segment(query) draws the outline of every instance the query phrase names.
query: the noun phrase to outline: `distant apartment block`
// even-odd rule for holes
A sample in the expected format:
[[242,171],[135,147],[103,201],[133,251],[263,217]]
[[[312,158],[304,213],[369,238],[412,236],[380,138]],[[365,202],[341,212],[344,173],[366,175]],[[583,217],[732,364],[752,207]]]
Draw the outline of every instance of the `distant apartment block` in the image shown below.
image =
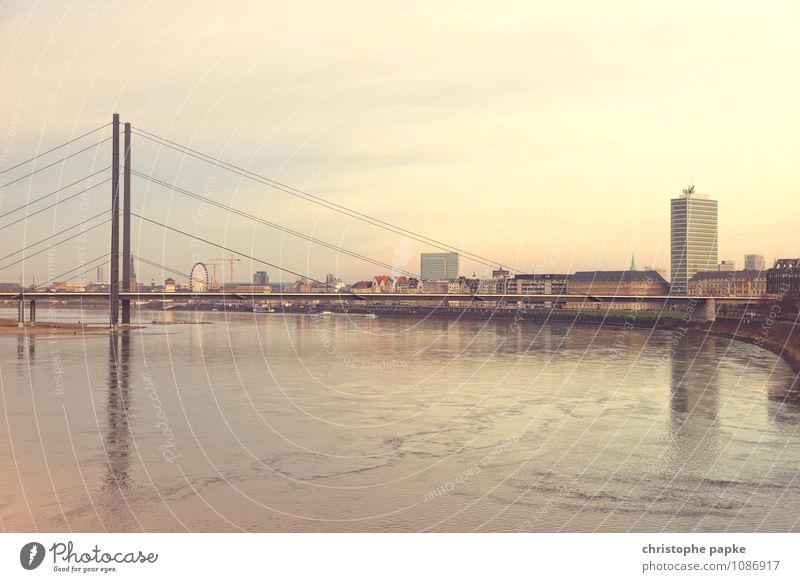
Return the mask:
[[513,278],[508,280],[506,284],[506,294],[534,295],[566,294],[567,290],[568,274],[546,274],[536,273],[534,274],[517,274]]
[[505,269],[499,268],[497,269],[492,271],[492,278],[498,279],[499,278],[507,278],[511,276],[510,272]]
[[736,271],[736,262],[733,260],[722,260],[717,267],[717,272],[729,272]]
[[766,267],[765,259],[764,255],[756,254],[748,254],[744,256],[744,269],[747,270],[765,271]]
[[688,282],[695,273],[713,271],[717,270],[718,256],[718,202],[705,195],[695,193],[694,186],[690,186],[677,198],[671,199],[671,262],[670,266],[671,288],[673,294],[686,294],[688,290]]
[[269,284],[269,277],[267,271],[258,271],[253,274],[253,284],[259,286],[265,286]]
[[688,293],[691,295],[723,297],[764,297],[767,293],[767,285],[766,276],[762,271],[750,270],[734,270],[728,271],[697,272],[688,282]]
[[420,257],[420,268],[421,278],[425,281],[453,281],[458,279],[459,275],[459,255],[456,253],[444,252],[442,253],[422,253]]
[[796,293],[800,292],[800,258],[795,258],[791,259],[780,259],[776,260],[774,266],[766,271],[767,281],[767,292],[771,294],[775,294]]
[[493,278],[483,278],[478,280],[477,294],[493,294],[502,293],[502,289],[500,288],[503,284],[503,279]]

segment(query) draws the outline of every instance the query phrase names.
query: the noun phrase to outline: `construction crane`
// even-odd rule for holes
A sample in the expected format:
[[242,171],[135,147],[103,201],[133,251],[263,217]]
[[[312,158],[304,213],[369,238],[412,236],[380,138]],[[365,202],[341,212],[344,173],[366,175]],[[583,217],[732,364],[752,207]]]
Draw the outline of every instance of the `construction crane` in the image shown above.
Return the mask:
[[234,265],[242,260],[236,257],[224,257],[222,258],[217,258],[204,262],[212,267],[213,275],[212,274],[213,286],[218,287],[218,282],[216,276],[216,269],[217,265],[228,263],[229,269],[229,278],[227,282],[233,282],[234,276]]

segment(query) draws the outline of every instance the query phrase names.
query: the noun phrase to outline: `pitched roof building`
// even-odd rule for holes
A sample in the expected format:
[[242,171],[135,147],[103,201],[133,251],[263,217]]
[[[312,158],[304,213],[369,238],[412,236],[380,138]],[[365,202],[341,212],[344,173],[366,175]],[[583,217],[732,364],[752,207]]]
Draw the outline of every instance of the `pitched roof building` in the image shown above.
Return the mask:
[[567,292],[571,294],[632,296],[643,295],[667,295],[669,291],[669,284],[658,272],[652,270],[648,271],[591,271],[577,272],[567,277]]
[[737,270],[735,271],[721,271],[699,272],[692,276],[688,283],[688,289],[689,295],[703,295],[719,297],[760,297],[766,295],[767,291],[766,275],[763,271],[749,270]]

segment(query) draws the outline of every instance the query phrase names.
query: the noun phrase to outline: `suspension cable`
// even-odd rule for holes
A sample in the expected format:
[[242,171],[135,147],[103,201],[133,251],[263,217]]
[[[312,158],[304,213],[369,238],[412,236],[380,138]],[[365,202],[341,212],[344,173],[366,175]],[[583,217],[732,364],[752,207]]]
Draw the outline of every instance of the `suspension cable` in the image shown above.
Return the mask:
[[[503,263],[496,261],[439,241],[407,229],[387,222],[290,186],[185,146],[146,131],[134,126],[135,133],[146,139],[210,164],[220,167],[249,179],[279,190],[339,213],[383,229],[415,240],[447,252],[455,252],[466,258],[488,266],[503,267]],[[513,267],[513,271],[517,272],[520,270]]]
[[235,208],[160,180],[136,171],[131,171],[134,175],[155,183],[173,191],[183,194],[232,213],[313,243],[370,263],[389,270],[399,272],[411,277],[418,278],[418,274],[398,268],[389,264],[354,251],[349,250],[330,242],[324,241],[266,220],[253,214]]
[[104,143],[112,139],[112,137],[108,137],[108,138],[68,155],[61,159],[36,169],[28,174],[1,185],[0,188],[5,188],[30,177],[53,166],[64,162],[69,159]]
[[29,206],[56,194],[73,186],[85,180],[87,180],[101,173],[111,169],[111,165],[96,172],[60,188],[40,197],[30,201],[0,215],[0,218],[3,218],[18,211],[26,208]]
[[81,221],[75,224],[49,236],[34,243],[32,243],[3,257],[0,257],[0,261],[4,260],[12,256],[25,251],[40,244],[81,225],[85,224],[106,213],[110,212],[110,208],[101,212],[91,217]]
[[110,122],[74,138],[66,142],[30,158],[0,172],[0,175],[7,173],[21,166],[64,147],[72,143],[103,129],[111,124]]
[[205,243],[217,247],[230,253],[242,256],[251,260],[271,267],[283,272],[285,272],[321,285],[326,285],[321,281],[283,267],[281,267],[265,260],[251,256],[247,254],[197,236],[177,228],[169,226],[154,220],[132,212],[130,216],[134,216],[142,220]]
[[0,267],[0,272],[12,266],[20,263],[32,257],[36,256],[61,244],[93,230],[111,221],[111,217],[87,229],[63,239],[57,243],[49,246],[6,265]]
[[0,231],[5,229],[54,207],[70,200],[101,185],[111,181],[111,177],[92,186],[61,199],[54,203],[38,210],[0,227]]

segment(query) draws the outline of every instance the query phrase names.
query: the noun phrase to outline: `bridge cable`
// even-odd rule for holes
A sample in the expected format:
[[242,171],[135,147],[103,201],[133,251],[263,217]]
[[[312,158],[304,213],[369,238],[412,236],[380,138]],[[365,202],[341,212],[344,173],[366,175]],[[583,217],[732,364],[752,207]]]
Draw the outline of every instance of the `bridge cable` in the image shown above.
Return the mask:
[[233,254],[241,256],[251,260],[271,267],[276,269],[319,284],[326,285],[321,281],[291,270],[287,268],[281,267],[265,260],[254,257],[247,254],[197,236],[177,228],[169,226],[149,218],[145,217],[131,211],[131,215],[145,221],[183,235],[200,241],[219,248]]
[[34,243],[30,244],[3,257],[0,257],[0,261],[4,260],[38,245],[79,226],[87,223],[102,215],[110,212],[112,210],[107,209],[91,217],[81,221]]
[[78,155],[102,144],[112,139],[112,136],[105,139],[90,146],[68,155],[61,159],[36,169],[28,174],[1,185],[0,188],[5,188],[30,177],[53,166],[64,162],[68,159]]
[[[54,282],[58,282],[58,280],[74,271],[91,264],[111,254],[110,253],[106,253],[79,266],[64,272],[47,281],[28,289],[24,289],[19,293],[10,298],[10,300],[16,300],[24,297],[28,293],[33,293],[35,298],[35,291]],[[68,281],[78,277],[94,269],[100,265],[95,265],[67,279],[63,281]],[[105,261],[104,264],[111,261]]]
[[22,262],[32,257],[36,256],[61,244],[93,230],[111,221],[111,217],[87,229],[70,236],[56,243],[6,265],[0,267],[0,272],[12,266]]
[[191,278],[190,274],[185,273],[150,260],[144,258],[140,256],[131,255],[138,261],[154,267],[159,268],[163,271],[178,275],[185,278],[189,279]]
[[42,208],[38,210],[0,227],[0,231],[41,213],[47,210],[72,199],[79,195],[91,190],[112,180],[109,178],[83,190],[77,192],[59,200],[51,205]]
[[313,243],[373,264],[380,267],[404,274],[410,277],[419,278],[419,274],[401,269],[357,252],[346,249],[333,243],[321,240],[266,220],[257,216],[213,200],[144,174],[133,170],[132,174],[162,186],[173,191],[196,199],[211,205],[283,232],[303,239]]
[[[481,256],[393,224],[384,221],[357,211],[263,176],[235,165],[156,135],[139,128],[134,127],[134,133],[144,138],[207,163],[220,167],[249,179],[279,190],[334,211],[400,235],[409,237],[420,242],[448,252],[455,252],[466,258],[487,266],[496,266],[502,268],[503,263]],[[518,268],[509,268],[514,271],[519,272]]]
[[18,211],[26,208],[29,206],[56,194],[96,175],[111,169],[111,165],[96,172],[60,188],[40,197],[30,201],[0,215],[0,218],[3,218]]
[[[93,259],[84,264],[64,272],[47,281],[41,283],[33,288],[34,290],[45,286],[51,283],[58,282],[63,277],[69,274],[73,271],[77,270],[87,265],[91,265],[93,263],[110,255],[110,253],[106,253]],[[101,265],[94,265],[79,273],[78,273],[67,279],[63,279],[63,281],[69,281],[89,272]],[[110,260],[104,262],[101,264],[110,263]]]
[[30,158],[0,172],[0,175],[7,173],[21,166],[64,147],[72,143],[99,131],[112,124],[110,122],[95,129],[74,138],[66,142]]

